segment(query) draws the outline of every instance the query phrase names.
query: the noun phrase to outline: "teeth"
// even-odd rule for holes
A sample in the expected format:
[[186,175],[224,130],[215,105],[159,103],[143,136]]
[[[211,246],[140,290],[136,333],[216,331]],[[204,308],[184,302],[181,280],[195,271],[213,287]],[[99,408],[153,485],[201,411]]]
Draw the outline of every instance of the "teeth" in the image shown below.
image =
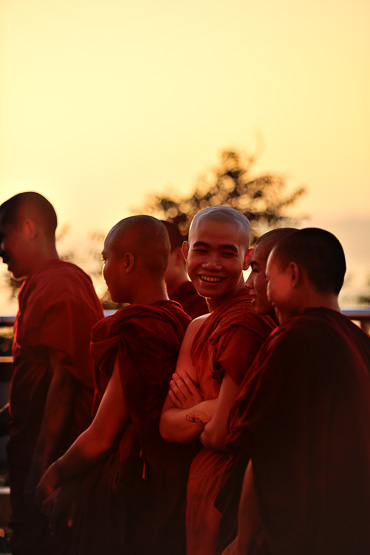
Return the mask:
[[222,281],[223,278],[219,277],[214,277],[202,275],[200,276],[203,281],[210,282],[214,283]]

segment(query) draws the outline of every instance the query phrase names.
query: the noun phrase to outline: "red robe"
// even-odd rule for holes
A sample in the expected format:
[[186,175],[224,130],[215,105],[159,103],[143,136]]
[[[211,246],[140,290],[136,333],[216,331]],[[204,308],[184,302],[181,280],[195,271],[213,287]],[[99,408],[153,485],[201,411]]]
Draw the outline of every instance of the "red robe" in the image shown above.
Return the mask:
[[14,554],[23,553],[23,549],[33,549],[39,555],[46,553],[54,554],[55,550],[49,532],[47,519],[42,517],[31,501],[24,496],[24,490],[34,450],[39,434],[51,377],[49,358],[50,351],[54,351],[61,364],[80,382],[81,386],[75,400],[73,425],[61,444],[55,458],[61,455],[74,440],[90,423],[94,387],[93,380],[93,365],[89,350],[91,329],[103,315],[102,307],[96,295],[90,278],[74,264],[56,259],[48,261],[26,280],[19,293],[19,308],[14,329],[13,356],[14,360],[10,394],[10,410],[12,418],[7,449],[11,492],[12,518],[10,525],[14,530],[11,545]]
[[[224,373],[228,373],[237,384],[241,383],[260,347],[275,326],[274,322],[268,317],[258,316],[252,306],[248,290],[244,288],[237,296],[217,307],[205,321],[199,330],[193,342],[191,354],[193,364],[197,373],[199,386],[205,400],[217,398]],[[189,475],[187,498],[187,546],[189,555],[202,554],[213,555],[221,551],[218,535],[218,530],[221,514],[214,506],[218,491],[232,470],[234,460],[231,455],[202,448],[193,461]]]
[[194,286],[191,281],[186,281],[180,285],[171,296],[171,299],[181,304],[185,312],[193,319],[204,314],[209,313],[209,309],[207,304],[205,298],[200,296],[197,292]]
[[278,329],[263,346],[252,368],[253,372],[245,381],[231,413],[228,441],[232,447],[245,450],[252,457],[255,484],[262,524],[261,532],[256,539],[253,554],[274,555],[364,555],[370,552],[370,338],[342,314],[328,309],[320,308],[307,310]]
[[185,554],[185,508],[186,486],[189,465],[194,455],[194,445],[167,444],[159,435],[159,420],[183,336],[190,319],[176,302],[163,301],[150,305],[129,305],[97,325],[93,331],[92,353],[96,364],[96,380],[97,392],[95,402],[97,408],[112,373],[114,361],[118,353],[121,382],[131,421],[125,430],[114,452],[101,464],[96,467],[85,479],[83,499],[74,533],[72,553],[76,555],[87,553],[91,555],[106,553],[110,555],[178,555]]

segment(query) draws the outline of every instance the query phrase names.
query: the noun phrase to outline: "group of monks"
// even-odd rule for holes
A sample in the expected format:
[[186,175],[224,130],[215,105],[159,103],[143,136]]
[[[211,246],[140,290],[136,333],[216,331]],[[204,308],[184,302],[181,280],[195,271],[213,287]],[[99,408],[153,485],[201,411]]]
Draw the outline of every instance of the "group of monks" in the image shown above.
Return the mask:
[[[231,207],[215,206],[201,210],[194,218],[185,242],[171,224],[143,214],[125,218],[108,231],[102,251],[103,273],[112,300],[124,306],[106,318],[89,277],[74,264],[60,260],[55,246],[56,212],[48,200],[36,192],[17,194],[0,205],[0,255],[14,278],[24,280],[20,290],[13,345],[14,365],[11,384],[9,440],[7,449],[11,495],[11,553],[19,555],[370,555],[370,337],[341,313],[337,302],[347,268],[342,246],[332,233],[318,228],[280,228],[267,232],[250,249],[250,224],[245,216]],[[252,269],[245,283],[244,270]]]

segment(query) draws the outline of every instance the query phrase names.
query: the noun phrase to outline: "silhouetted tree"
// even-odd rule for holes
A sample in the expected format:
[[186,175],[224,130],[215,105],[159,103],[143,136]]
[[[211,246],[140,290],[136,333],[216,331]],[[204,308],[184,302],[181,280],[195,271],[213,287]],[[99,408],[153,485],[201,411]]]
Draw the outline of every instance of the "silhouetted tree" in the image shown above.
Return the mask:
[[183,235],[187,234],[192,218],[200,210],[211,205],[224,205],[233,207],[244,213],[251,223],[254,236],[252,240],[258,236],[260,228],[278,227],[293,222],[292,218],[286,216],[285,209],[292,205],[305,191],[304,187],[297,188],[291,195],[284,195],[284,190],[286,183],[286,177],[268,173],[257,176],[252,175],[253,168],[259,156],[253,154],[248,154],[234,150],[226,150],[221,153],[220,165],[199,178],[194,191],[190,196],[170,195],[153,195],[149,197],[145,207],[146,212],[154,215],[161,219],[171,220],[178,225],[179,229]]

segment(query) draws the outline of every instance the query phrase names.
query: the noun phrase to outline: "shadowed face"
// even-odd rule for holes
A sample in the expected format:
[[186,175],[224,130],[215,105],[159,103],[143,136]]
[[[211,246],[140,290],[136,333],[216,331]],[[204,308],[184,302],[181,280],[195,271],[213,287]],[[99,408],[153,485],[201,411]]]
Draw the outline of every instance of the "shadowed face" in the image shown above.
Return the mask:
[[289,266],[284,269],[278,257],[272,253],[268,259],[266,268],[267,290],[267,297],[274,308],[280,324],[284,323],[291,317],[295,315],[294,302],[294,288],[292,288],[291,272]]
[[103,266],[102,272],[108,288],[112,301],[118,303],[125,302],[124,296],[123,275],[122,258],[118,256],[113,247],[114,245],[113,234],[110,232],[107,236],[104,242],[104,248],[102,252]]
[[218,303],[234,296],[244,285],[243,269],[247,269],[249,264],[247,257],[249,252],[247,248],[245,238],[242,234],[238,224],[204,218],[199,221],[191,232],[189,243],[184,242],[184,253],[187,263],[188,274],[199,294],[204,297],[216,299]]
[[24,227],[19,223],[18,225],[8,224],[3,224],[0,216],[0,257],[2,257],[4,264],[7,264],[8,270],[17,281],[28,276],[29,272],[27,265],[28,246],[27,237]]
[[252,299],[252,303],[257,313],[257,314],[266,315],[273,311],[273,308],[267,296],[267,283],[265,274],[268,254],[264,248],[263,245],[257,244],[253,252],[251,260],[251,272],[246,283],[247,287],[249,288]]

